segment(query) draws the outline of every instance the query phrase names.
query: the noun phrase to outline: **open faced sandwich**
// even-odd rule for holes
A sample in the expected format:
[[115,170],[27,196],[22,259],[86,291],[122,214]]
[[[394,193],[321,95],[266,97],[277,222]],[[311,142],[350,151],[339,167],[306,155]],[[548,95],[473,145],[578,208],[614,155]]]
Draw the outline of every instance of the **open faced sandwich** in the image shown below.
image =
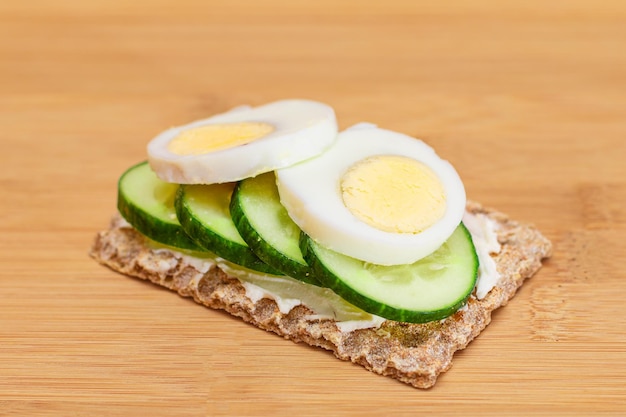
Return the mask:
[[209,307],[222,309],[262,329],[269,330],[291,340],[331,350],[338,358],[357,363],[372,371],[423,389],[434,385],[440,373],[450,368],[454,352],[465,347],[489,324],[492,311],[508,302],[525,280],[534,274],[551,251],[551,243],[534,227],[511,220],[504,215],[467,200],[464,185],[456,170],[423,141],[364,122],[339,132],[333,109],[325,104],[304,100],[284,100],[256,107],[244,107],[162,132],[147,145],[147,160],[134,165],[121,175],[118,185],[118,210],[108,229],[98,234],[90,253],[96,260],[123,274],[152,281]]

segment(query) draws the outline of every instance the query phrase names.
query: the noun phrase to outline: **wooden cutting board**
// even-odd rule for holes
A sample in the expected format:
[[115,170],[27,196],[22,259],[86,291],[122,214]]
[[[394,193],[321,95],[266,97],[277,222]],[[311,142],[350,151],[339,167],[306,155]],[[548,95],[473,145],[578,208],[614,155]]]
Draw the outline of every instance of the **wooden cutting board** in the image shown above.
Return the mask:
[[[556,4],[537,0],[428,2],[391,0],[386,2],[286,1],[39,1],[0,3],[0,278],[0,415],[178,416],[197,415],[364,415],[425,414],[499,415],[626,413],[626,320],[624,315],[626,232],[626,54],[626,3],[579,0]],[[117,178],[128,166],[144,159],[146,142],[161,130],[243,104],[259,104],[291,96],[320,100],[335,107],[341,128],[363,120],[423,138],[458,169],[470,198],[537,226],[554,242],[554,255],[506,307],[497,312],[490,327],[462,353],[433,389],[421,391],[339,360],[327,352],[292,343],[146,283],[120,276],[95,263],[87,254],[93,238],[115,211]]]

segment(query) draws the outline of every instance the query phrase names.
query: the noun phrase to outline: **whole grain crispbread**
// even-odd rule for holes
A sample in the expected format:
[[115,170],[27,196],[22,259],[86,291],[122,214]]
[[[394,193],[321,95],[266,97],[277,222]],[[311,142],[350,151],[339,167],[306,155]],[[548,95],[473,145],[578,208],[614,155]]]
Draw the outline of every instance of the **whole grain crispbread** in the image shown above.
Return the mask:
[[147,280],[168,288],[211,308],[221,309],[258,327],[275,333],[296,342],[302,342],[330,350],[340,359],[356,363],[373,372],[394,378],[418,388],[428,388],[434,385],[440,373],[447,371],[451,366],[454,353],[466,347],[490,322],[492,311],[508,302],[525,280],[533,275],[542,266],[542,259],[551,255],[551,243],[534,227],[516,222],[502,214],[470,201],[467,207],[468,212],[485,214],[498,224],[497,233],[502,250],[494,257],[501,277],[496,286],[481,300],[471,296],[466,306],[447,319],[423,324],[410,324],[386,320],[380,327],[342,332],[333,319],[314,318],[315,312],[305,305],[296,306],[286,314],[281,313],[276,302],[266,297],[254,302],[249,299],[240,280],[229,276],[217,266],[205,272],[199,270],[197,264],[184,257],[177,257],[172,252],[153,249],[142,235],[116,217],[108,230],[99,232],[91,249],[90,255],[101,263],[120,273]]

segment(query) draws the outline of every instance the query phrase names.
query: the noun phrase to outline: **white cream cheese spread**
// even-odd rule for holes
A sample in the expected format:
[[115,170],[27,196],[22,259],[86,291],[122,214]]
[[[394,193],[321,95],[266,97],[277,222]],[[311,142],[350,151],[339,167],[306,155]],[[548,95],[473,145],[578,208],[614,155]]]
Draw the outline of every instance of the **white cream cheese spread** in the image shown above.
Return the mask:
[[276,276],[257,273],[221,260],[217,262],[217,266],[229,275],[236,277],[241,281],[246,291],[246,295],[253,303],[263,298],[268,298],[275,301],[281,313],[286,314],[301,303],[317,313],[308,317],[310,319],[334,319],[341,331],[350,331],[365,328],[379,327],[385,319],[366,312],[349,303],[329,289],[305,283],[287,276]]
[[[352,305],[327,288],[317,287],[286,276],[268,275],[251,271],[233,264],[218,257],[198,256],[193,252],[186,253],[152,242],[156,251],[166,251],[195,268],[198,272],[192,280],[195,286],[205,273],[216,266],[229,275],[237,278],[241,281],[247,296],[253,303],[265,298],[275,301],[281,313],[286,314],[299,305],[305,305],[317,313],[308,317],[310,320],[332,318],[343,333],[359,329],[379,327],[386,319],[366,312]],[[476,287],[476,297],[481,300],[496,284],[500,276],[496,268],[496,264],[491,254],[500,252],[500,245],[497,239],[496,223],[483,214],[471,214],[466,212],[462,220],[471,234],[479,259],[479,269]],[[165,272],[174,266],[172,262],[162,261],[161,267]],[[126,226],[123,222],[120,226]]]
[[[282,314],[288,314],[295,306],[304,305],[317,313],[306,317],[311,320],[322,319],[334,319],[337,326],[342,332],[348,332],[359,329],[379,327],[386,319],[366,312],[349,303],[329,289],[308,284],[287,276],[268,275],[249,270],[231,263],[218,257],[196,256],[163,246],[155,242],[150,242],[156,252],[164,251],[172,254],[177,258],[194,267],[198,272],[192,279],[191,285],[197,285],[204,274],[214,267],[218,267],[230,276],[240,280],[246,292],[246,297],[254,303],[265,297],[276,302],[279,310]],[[161,266],[165,272],[175,266],[172,262],[163,261]]]
[[469,231],[472,237],[479,260],[479,266],[478,277],[476,287],[476,296],[478,300],[483,299],[496,284],[500,278],[496,263],[491,255],[499,253],[501,249],[500,243],[498,242],[496,230],[497,224],[487,216],[482,214],[471,214],[466,212],[463,218],[463,222]]

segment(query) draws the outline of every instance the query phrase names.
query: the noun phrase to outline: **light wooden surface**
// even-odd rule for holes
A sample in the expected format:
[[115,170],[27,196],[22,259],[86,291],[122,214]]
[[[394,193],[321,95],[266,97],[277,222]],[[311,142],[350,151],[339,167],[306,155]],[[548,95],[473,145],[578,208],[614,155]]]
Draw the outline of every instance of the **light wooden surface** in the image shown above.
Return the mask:
[[[626,290],[626,53],[626,3],[619,1],[381,1],[137,1],[41,1],[1,1],[0,6],[0,341],[0,416],[252,415],[400,415],[409,414],[500,415],[626,413],[626,318],[623,301]],[[325,352],[287,341],[145,283],[114,274],[86,256],[95,233],[106,225],[115,208],[117,178],[126,167],[145,158],[145,144],[160,130],[242,104],[258,104],[290,96],[318,99],[335,107],[342,128],[364,120],[423,138],[454,164],[465,181],[469,197],[538,226],[555,244],[554,256],[468,349],[456,356],[453,366],[432,390],[420,391],[338,360]]]

